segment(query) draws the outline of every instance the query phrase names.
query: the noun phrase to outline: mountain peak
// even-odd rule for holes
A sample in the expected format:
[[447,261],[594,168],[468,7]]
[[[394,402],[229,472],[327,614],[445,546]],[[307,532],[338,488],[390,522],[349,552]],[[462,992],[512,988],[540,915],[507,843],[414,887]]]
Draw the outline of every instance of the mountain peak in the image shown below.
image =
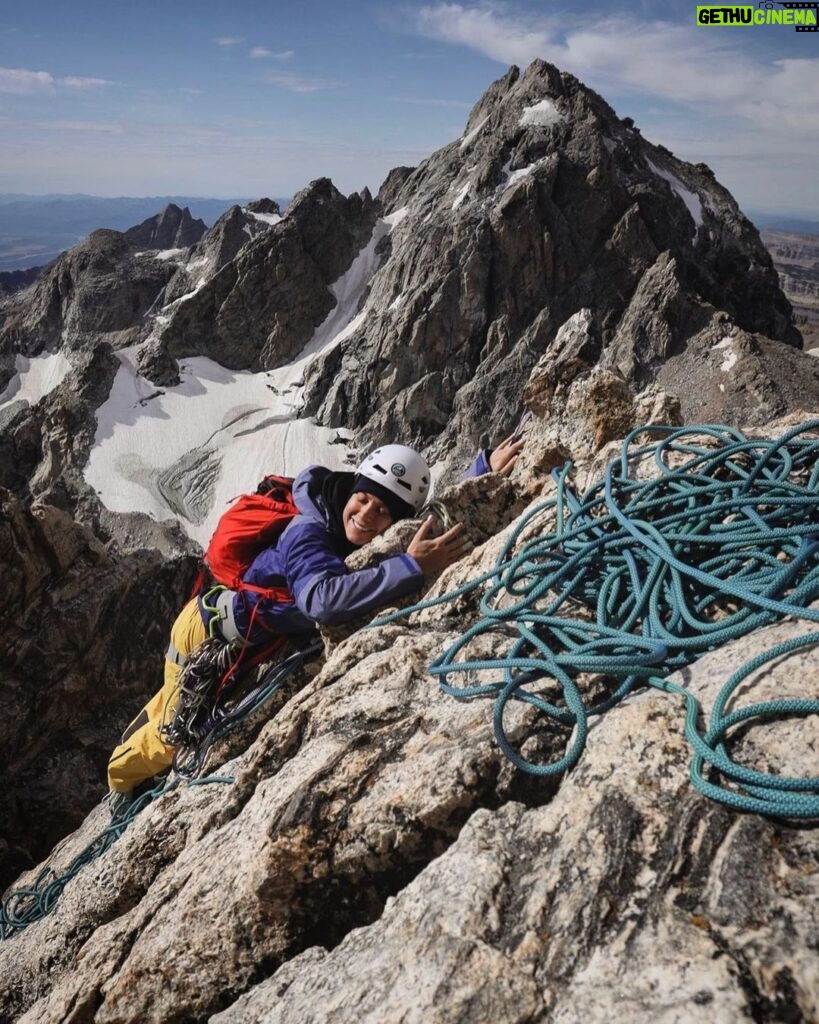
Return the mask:
[[133,244],[142,248],[164,250],[176,248],[185,248],[198,242],[207,229],[205,224],[201,219],[194,220],[187,206],[181,209],[174,203],[170,203],[161,212],[126,231],[125,236]]

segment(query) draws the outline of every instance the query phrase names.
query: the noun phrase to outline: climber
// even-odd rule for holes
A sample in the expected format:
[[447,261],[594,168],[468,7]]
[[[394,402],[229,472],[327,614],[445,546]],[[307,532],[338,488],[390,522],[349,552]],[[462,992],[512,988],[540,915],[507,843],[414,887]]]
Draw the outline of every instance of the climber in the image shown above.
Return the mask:
[[[160,730],[170,721],[178,698],[177,678],[188,655],[216,628],[222,639],[255,647],[270,643],[271,635],[284,635],[302,642],[314,633],[316,624],[342,624],[420,589],[424,581],[464,556],[472,545],[461,523],[433,538],[433,517],[428,517],[410,541],[406,552],[385,558],[378,565],[351,573],[343,559],[398,521],[418,514],[426,502],[431,474],[422,456],[402,445],[385,445],[371,453],[352,474],[312,465],[293,480],[292,499],[298,512],[274,543],[257,554],[243,578],[249,588],[280,588],[282,600],[274,600],[247,589],[238,592],[222,588],[214,602],[202,593],[188,601],[174,623],[165,662],[164,685],[127,728],[108,763],[108,787],[116,794],[125,794],[171,765],[175,749],[164,741]],[[492,472],[510,474],[524,442],[513,434],[494,450],[481,451],[465,475],[469,477]]]

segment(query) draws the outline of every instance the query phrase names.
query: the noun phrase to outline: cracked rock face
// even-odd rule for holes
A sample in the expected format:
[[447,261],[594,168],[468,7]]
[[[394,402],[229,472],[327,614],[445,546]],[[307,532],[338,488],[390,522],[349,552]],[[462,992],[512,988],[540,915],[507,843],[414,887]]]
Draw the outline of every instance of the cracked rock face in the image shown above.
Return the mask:
[[[396,1020],[450,1022],[609,1021],[624,1011],[635,1021],[810,1020],[817,1016],[819,832],[728,810],[702,797],[691,785],[680,698],[650,690],[638,692],[594,725],[582,760],[566,777],[551,781],[518,774],[491,737],[492,705],[445,696],[426,667],[474,619],[479,594],[473,593],[389,625],[330,638],[326,659],[275,705],[258,713],[240,742],[218,745],[209,767],[219,778],[202,786],[176,786],[143,812],[109,851],[70,882],[52,914],[0,946],[0,971],[6,983],[0,1014],[26,1022],[98,1021],[347,1022]],[[511,480],[489,477],[456,485],[442,497],[453,515],[473,518],[488,539],[433,583],[427,598],[447,592],[491,568],[525,505],[539,503],[554,487],[541,468],[562,438],[536,419]],[[740,763],[798,776],[815,760],[815,721],[794,719],[739,732],[731,750]],[[750,656],[806,631],[804,623],[785,621],[723,646],[675,676],[709,709],[728,675]],[[588,445],[579,477],[610,456],[612,422],[604,421],[582,373],[572,384],[556,384],[553,401],[587,412],[565,428]],[[815,651],[767,664],[746,683],[746,700],[804,696],[806,680],[814,680]],[[508,715],[507,733],[530,760],[555,759],[569,740],[568,729],[542,723],[528,705]],[[50,864],[59,872],[105,824],[105,808],[100,806],[55,853]],[[76,565],[87,539],[79,536],[52,556]],[[504,639],[489,632],[474,642],[474,657],[489,656]],[[615,378],[592,369],[589,376],[618,394]],[[669,408],[657,390],[639,408]]]

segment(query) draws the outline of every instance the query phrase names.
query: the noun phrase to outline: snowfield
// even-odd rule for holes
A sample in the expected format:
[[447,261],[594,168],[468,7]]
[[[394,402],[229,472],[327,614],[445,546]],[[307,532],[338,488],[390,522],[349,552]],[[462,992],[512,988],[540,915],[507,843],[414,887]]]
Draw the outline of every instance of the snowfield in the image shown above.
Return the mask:
[[313,462],[336,469],[349,468],[349,432],[319,426],[299,416],[304,390],[304,372],[312,361],[348,338],[367,317],[367,309],[358,310],[361,299],[381,259],[376,253],[377,242],[407,215],[403,209],[378,222],[371,238],[344,275],[330,288],[338,302],[296,360],[285,367],[261,373],[231,371],[204,357],[188,358],[180,366],[180,385],[159,389],[137,373],[133,349],[118,352],[121,363],[107,401],[97,410],[97,430],[84,477],[106,507],[115,512],[141,511],[157,519],[176,517],[189,535],[205,547],[220,515],[236,495],[252,489],[268,473],[294,475]]
[[15,373],[0,396],[0,409],[13,401],[24,400],[33,405],[59,385],[71,369],[71,362],[60,352],[42,354],[32,359],[18,354],[15,360]]

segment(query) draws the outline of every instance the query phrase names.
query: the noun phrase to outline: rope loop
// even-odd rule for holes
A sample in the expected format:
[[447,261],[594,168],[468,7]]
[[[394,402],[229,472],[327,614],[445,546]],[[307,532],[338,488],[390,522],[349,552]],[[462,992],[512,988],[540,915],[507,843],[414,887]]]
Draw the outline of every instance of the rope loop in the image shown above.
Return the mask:
[[[748,438],[731,425],[643,426],[632,431],[600,477],[579,494],[572,488],[573,463],[553,471],[556,495],[531,509],[515,527],[491,571],[448,593],[376,620],[374,627],[481,589],[478,619],[428,667],[445,693],[463,700],[481,697],[494,700],[494,733],[501,750],[519,769],[538,775],[557,775],[576,764],[584,750],[589,718],[609,710],[639,686],[648,685],[686,698],[685,734],[692,747],[691,780],[702,793],[733,808],[795,819],[819,818],[819,778],[790,779],[736,765],[725,748],[732,731],[755,720],[819,714],[818,699],[772,700],[726,713],[743,679],[768,661],[819,642],[819,632],[778,645],[732,674],[714,703],[708,727],[700,731],[701,706],[692,694],[666,678],[719,646],[788,616],[819,623],[819,610],[808,606],[819,596],[819,438],[819,419],[798,425],[776,439]],[[572,730],[564,756],[543,764],[525,757],[508,736],[508,712],[513,702],[524,702],[549,719]],[[494,639],[495,651],[487,658],[470,658],[469,645],[480,637]],[[605,678],[608,693],[592,702],[586,677]],[[548,518],[549,530],[535,526]]]

